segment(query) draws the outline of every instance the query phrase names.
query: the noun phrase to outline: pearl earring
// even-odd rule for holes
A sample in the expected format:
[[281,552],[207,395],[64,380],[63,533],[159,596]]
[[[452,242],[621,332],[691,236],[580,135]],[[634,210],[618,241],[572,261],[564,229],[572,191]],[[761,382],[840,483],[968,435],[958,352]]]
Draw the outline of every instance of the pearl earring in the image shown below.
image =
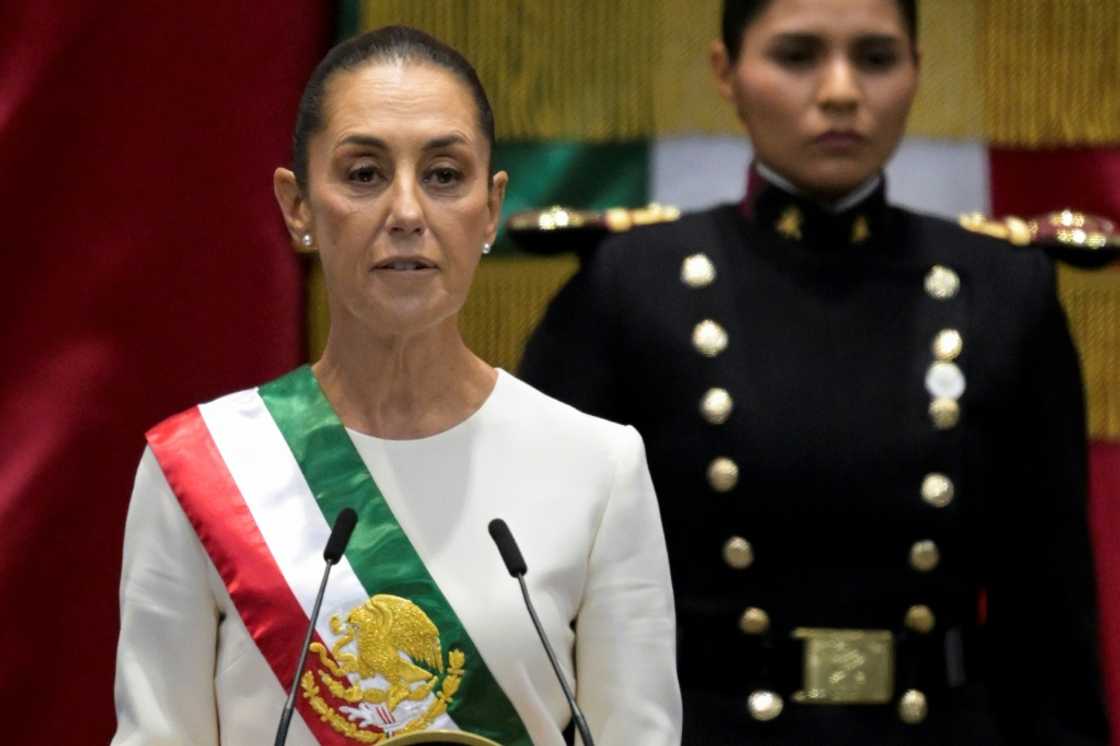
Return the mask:
[[489,254],[492,247],[490,243],[486,242],[482,246],[482,254]]
[[302,245],[306,248],[310,249],[312,247],[313,241],[312,237],[310,233],[305,233],[302,237]]

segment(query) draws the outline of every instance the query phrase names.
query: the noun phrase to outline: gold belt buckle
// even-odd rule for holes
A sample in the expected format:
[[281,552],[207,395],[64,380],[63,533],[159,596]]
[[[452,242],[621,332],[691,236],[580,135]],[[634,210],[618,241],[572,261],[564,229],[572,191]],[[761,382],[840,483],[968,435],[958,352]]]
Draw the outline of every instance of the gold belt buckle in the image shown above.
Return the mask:
[[803,689],[793,694],[794,701],[811,704],[884,704],[892,699],[894,684],[894,644],[891,632],[882,630],[795,628],[791,636],[804,642],[803,667]]

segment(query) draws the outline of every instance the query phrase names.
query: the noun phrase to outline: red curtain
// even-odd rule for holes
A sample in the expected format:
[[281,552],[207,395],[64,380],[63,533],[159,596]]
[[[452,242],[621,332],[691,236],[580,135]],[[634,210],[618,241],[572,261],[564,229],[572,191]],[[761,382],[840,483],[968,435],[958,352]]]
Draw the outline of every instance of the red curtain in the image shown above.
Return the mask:
[[[992,204],[994,214],[1030,216],[1070,207],[1120,222],[1120,147],[1106,148],[1072,148],[1052,150],[1022,150],[993,148],[990,152]],[[1102,648],[1106,692],[1113,721],[1114,743],[1120,745],[1120,444],[1098,441],[1090,445],[1090,513],[1100,592]]]
[[333,34],[329,4],[307,1],[169,3],[44,0],[6,5],[0,35],[0,229],[5,275],[0,331],[5,364],[0,370],[0,418],[5,436],[0,454],[0,591],[4,651],[0,658],[0,705],[7,717],[5,744],[87,744],[107,742],[114,727],[112,696],[121,538],[129,491],[148,425],[197,401],[268,379],[303,360],[301,268],[289,248],[271,193],[271,171],[289,160],[289,137],[300,89]]

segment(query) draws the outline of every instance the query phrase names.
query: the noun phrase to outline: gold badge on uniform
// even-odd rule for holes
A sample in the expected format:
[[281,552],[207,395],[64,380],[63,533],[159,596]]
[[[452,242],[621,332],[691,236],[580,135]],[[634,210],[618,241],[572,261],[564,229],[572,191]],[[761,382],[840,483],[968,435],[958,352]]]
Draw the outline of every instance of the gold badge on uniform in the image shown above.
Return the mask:
[[801,240],[802,236],[802,213],[796,206],[788,206],[781,214],[775,226],[775,230],[784,237],[791,240]]
[[[445,663],[437,628],[428,616],[412,601],[394,595],[380,594],[372,597],[343,616],[336,614],[330,618],[330,629],[337,637],[328,654],[322,643],[312,643],[309,651],[318,657],[322,667],[318,672],[319,683],[310,669],[302,676],[300,685],[313,710],[336,731],[360,743],[378,743],[390,736],[424,730],[449,707],[464,675],[465,654],[457,649],[449,651]],[[327,702],[320,687],[320,682],[336,700],[347,703],[336,708]]]
[[871,235],[869,224],[865,216],[860,215],[853,223],[850,241],[854,244],[859,244],[865,242]]

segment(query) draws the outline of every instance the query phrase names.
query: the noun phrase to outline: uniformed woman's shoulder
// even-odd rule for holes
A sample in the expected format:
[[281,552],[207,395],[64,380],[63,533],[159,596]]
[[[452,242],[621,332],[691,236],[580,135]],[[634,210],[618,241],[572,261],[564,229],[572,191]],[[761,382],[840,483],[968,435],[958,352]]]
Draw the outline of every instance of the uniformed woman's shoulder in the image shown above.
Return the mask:
[[1085,269],[1097,269],[1120,259],[1120,230],[1112,220],[1069,209],[1064,209],[1028,218],[1010,216],[994,219],[977,212],[963,214],[954,222],[901,210],[913,223],[912,235],[936,237],[936,243],[945,249],[959,254],[962,260],[1000,267],[1052,267],[1054,260]]
[[677,250],[693,235],[701,231],[713,221],[713,215],[721,208],[685,214],[675,207],[652,203],[646,206],[635,208],[612,208],[601,210],[580,210],[556,206],[540,210],[523,211],[510,217],[505,226],[510,237],[523,251],[535,254],[577,253],[583,263],[601,256],[642,252],[647,257]]

